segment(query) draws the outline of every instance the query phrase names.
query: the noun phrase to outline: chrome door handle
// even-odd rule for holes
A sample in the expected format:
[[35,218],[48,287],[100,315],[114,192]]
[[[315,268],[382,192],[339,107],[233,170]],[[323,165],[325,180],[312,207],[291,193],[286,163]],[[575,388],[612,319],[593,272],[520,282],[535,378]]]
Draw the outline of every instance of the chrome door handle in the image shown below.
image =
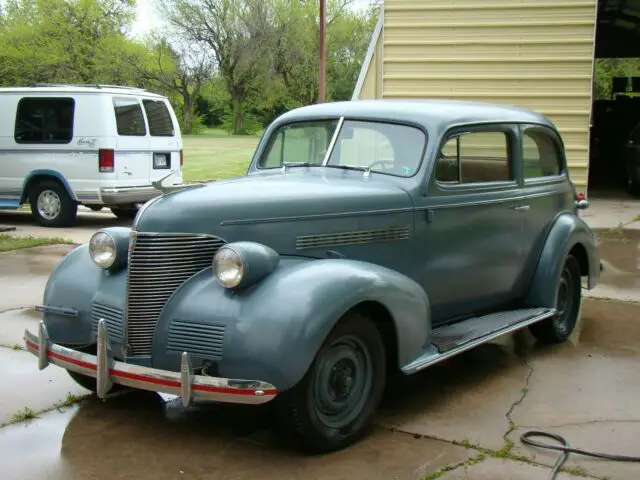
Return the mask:
[[513,210],[520,211],[527,211],[531,208],[530,207],[529,205],[517,205],[511,208],[515,209]]

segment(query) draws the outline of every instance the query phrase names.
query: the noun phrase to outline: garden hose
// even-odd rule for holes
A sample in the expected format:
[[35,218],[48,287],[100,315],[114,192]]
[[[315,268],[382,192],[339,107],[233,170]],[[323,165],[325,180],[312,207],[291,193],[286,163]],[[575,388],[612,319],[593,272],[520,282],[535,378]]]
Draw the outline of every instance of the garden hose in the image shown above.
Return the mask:
[[[614,461],[629,462],[640,462],[640,457],[617,455],[609,454],[605,453],[591,452],[570,447],[569,443],[561,436],[553,433],[538,431],[527,431],[521,435],[520,440],[523,444],[540,448],[563,452],[554,465],[550,475],[549,480],[555,480],[560,469],[568,458],[570,453],[574,453],[582,455]],[[532,440],[531,437],[545,437],[556,441],[561,444],[559,446]]]

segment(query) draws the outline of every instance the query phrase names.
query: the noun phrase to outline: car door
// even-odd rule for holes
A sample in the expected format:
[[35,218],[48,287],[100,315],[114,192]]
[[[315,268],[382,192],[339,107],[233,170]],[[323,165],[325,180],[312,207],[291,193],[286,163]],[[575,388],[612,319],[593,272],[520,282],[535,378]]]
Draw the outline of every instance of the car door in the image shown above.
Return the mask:
[[484,309],[498,306],[511,298],[522,269],[523,256],[522,245],[523,219],[517,198],[520,193],[513,154],[517,140],[517,128],[509,125],[491,125],[452,130],[442,143],[434,163],[425,195],[417,206],[416,231],[423,245],[423,260],[417,275],[430,298],[434,323],[472,314]]
[[532,278],[548,232],[557,215],[565,209],[567,204],[572,204],[574,193],[567,177],[566,162],[564,158],[562,144],[559,137],[547,127],[536,125],[520,125],[521,143],[520,148],[522,161],[523,189],[523,197],[522,204],[527,209],[523,213],[524,224],[523,247],[523,254],[525,258],[525,271],[523,277],[523,286],[528,285],[528,281]]

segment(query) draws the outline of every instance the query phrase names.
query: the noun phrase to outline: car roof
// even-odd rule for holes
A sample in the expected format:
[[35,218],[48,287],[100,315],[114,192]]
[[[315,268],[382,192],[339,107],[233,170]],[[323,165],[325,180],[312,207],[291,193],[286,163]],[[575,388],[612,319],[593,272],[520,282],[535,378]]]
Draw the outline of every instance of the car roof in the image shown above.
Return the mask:
[[415,99],[374,99],[323,103],[299,107],[284,114],[277,120],[285,122],[327,117],[350,117],[418,123],[425,126],[446,127],[459,124],[495,122],[536,123],[555,129],[554,124],[545,116],[530,110],[504,104],[494,104],[475,101]]
[[31,95],[36,94],[50,94],[54,93],[59,94],[84,94],[89,93],[94,94],[96,93],[114,95],[133,95],[158,98],[165,98],[164,96],[139,88],[126,86],[108,85],[81,85],[63,84],[55,85],[34,86],[6,87],[0,87],[0,94],[8,93],[27,94]]

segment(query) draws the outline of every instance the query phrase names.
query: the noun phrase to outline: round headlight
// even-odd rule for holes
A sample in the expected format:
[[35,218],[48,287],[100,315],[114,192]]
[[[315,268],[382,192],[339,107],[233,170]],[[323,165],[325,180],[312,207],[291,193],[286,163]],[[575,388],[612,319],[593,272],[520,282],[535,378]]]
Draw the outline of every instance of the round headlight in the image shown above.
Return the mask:
[[239,285],[242,280],[244,272],[244,265],[241,256],[231,248],[223,247],[218,250],[213,259],[213,268],[214,274],[218,282],[225,288],[233,288]]
[[116,243],[113,237],[109,234],[102,231],[98,231],[90,238],[89,249],[90,255],[93,261],[100,267],[104,269],[110,268],[114,263],[116,259]]

